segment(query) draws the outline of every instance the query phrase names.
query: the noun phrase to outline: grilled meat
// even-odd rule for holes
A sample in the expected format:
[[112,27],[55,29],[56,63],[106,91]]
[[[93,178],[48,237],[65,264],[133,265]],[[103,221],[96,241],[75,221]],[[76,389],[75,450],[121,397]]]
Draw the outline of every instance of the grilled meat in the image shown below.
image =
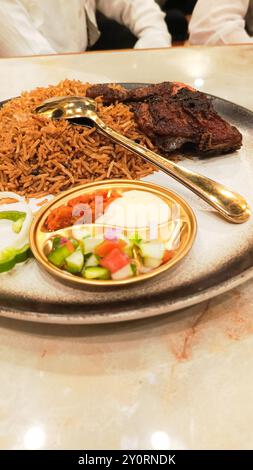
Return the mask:
[[94,98],[101,96],[106,105],[120,100],[129,104],[133,110],[136,121],[139,127],[165,155],[180,149],[185,151],[189,147],[199,153],[204,154],[220,154],[234,151],[240,148],[242,144],[242,136],[238,129],[227,122],[218,115],[213,106],[211,98],[200,92],[180,83],[165,82],[163,83],[132,89],[121,89],[113,88],[109,85],[95,85],[87,90],[87,96]]

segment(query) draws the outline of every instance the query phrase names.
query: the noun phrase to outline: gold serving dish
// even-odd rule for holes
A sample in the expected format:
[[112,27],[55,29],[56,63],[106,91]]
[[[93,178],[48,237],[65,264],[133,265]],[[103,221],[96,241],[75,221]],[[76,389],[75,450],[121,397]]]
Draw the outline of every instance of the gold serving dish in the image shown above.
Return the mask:
[[[149,279],[173,267],[189,252],[195,239],[197,226],[195,216],[189,205],[179,196],[168,189],[149,182],[117,179],[91,183],[73,188],[59,195],[42,208],[36,216],[30,230],[30,243],[32,252],[39,263],[52,275],[72,285],[80,287],[84,285],[111,286],[124,285]],[[168,261],[158,267],[147,272],[143,272],[133,277],[119,280],[111,280],[88,279],[70,273],[55,266],[49,262],[47,257],[52,247],[52,240],[53,236],[74,237],[77,232],[85,232],[98,239],[107,229],[120,230],[125,237],[136,231],[144,241],[150,241],[156,231],[156,239],[163,242],[167,250],[173,250],[173,257]],[[53,231],[47,231],[46,222],[53,210],[65,205],[71,200],[80,196],[92,194],[102,191],[115,191],[121,195],[125,194],[131,191],[145,192],[162,200],[163,206],[168,206],[168,218],[157,223],[157,227],[151,224],[136,227],[128,224],[123,225],[122,221],[112,224],[97,222],[70,226]]]

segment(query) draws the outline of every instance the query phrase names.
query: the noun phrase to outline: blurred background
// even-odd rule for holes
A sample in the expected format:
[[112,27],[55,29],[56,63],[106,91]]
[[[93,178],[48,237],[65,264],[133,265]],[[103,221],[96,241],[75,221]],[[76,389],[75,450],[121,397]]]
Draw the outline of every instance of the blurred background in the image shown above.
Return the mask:
[[[172,45],[183,45],[188,38],[188,25],[190,17],[197,0],[156,0],[166,15],[165,19],[172,38]],[[101,50],[120,49],[133,48],[137,39],[125,26],[121,26],[116,22],[105,17],[101,13],[97,12],[97,21],[101,34],[100,38],[90,50]]]

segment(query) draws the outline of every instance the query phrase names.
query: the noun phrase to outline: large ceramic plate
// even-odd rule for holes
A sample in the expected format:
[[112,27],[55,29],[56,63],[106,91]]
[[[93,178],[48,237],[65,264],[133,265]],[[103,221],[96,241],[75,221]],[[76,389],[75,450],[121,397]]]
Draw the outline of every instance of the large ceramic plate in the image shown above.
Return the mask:
[[[21,268],[0,277],[0,314],[7,317],[43,322],[73,324],[85,324],[114,322],[153,316],[175,311],[213,297],[238,285],[253,276],[253,215],[247,223],[240,225],[233,225],[219,218],[215,212],[188,190],[161,172],[156,172],[145,179],[175,191],[185,199],[193,208],[197,217],[199,230],[192,252],[177,267],[157,277],[137,285],[124,286],[116,289],[89,288],[81,289],[67,287],[42,270],[35,261],[31,260]],[[238,152],[224,156],[204,159],[184,160],[182,165],[200,172],[227,185],[247,198],[249,203],[253,208],[253,113],[239,106],[214,96],[214,106],[223,117],[239,128],[243,135],[243,148]],[[137,84],[127,84],[133,88]]]

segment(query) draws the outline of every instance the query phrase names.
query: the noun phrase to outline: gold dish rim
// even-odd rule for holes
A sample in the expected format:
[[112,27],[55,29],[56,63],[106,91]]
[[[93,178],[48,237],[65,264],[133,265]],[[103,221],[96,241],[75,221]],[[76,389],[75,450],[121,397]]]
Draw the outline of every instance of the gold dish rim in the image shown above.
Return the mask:
[[[69,284],[73,284],[81,287],[86,285],[105,287],[103,286],[113,287],[122,286],[150,279],[168,270],[181,261],[189,252],[195,240],[197,231],[197,220],[192,208],[183,198],[173,191],[160,185],[150,182],[138,180],[118,179],[109,179],[76,186],[61,193],[42,207],[35,217],[30,228],[30,248],[35,258],[42,267],[54,277],[59,278]],[[55,267],[45,260],[41,253],[41,251],[38,247],[36,241],[36,237],[38,226],[43,216],[56,204],[63,199],[67,198],[80,191],[90,189],[93,191],[106,185],[111,187],[120,185],[124,187],[133,188],[137,189],[138,186],[150,192],[155,193],[159,196],[172,199],[180,205],[188,216],[191,228],[189,237],[186,244],[177,257],[174,257],[168,262],[151,271],[129,279],[125,279],[117,281],[111,280],[89,280],[72,274]]]

